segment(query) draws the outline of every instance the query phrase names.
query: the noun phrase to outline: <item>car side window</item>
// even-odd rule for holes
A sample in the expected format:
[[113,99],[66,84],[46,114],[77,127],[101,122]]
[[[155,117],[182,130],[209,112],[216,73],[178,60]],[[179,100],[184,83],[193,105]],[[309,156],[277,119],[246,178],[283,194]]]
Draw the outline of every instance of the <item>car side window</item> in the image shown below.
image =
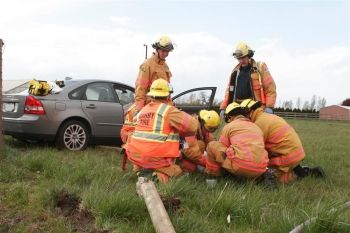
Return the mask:
[[87,86],[85,94],[85,99],[89,101],[112,102],[115,102],[115,100],[111,89],[109,84],[107,83],[92,83]]
[[69,96],[70,99],[76,100],[80,100],[82,97],[83,96],[85,87],[83,86],[84,87],[80,87],[70,92],[68,96]]
[[187,93],[173,100],[174,104],[177,106],[200,106],[207,107],[209,104],[212,91],[210,90],[197,90],[199,91],[195,91]]
[[123,87],[121,87],[115,86],[114,88],[115,92],[117,95],[121,104],[124,105],[131,103],[134,101],[134,92],[131,90],[127,89]]

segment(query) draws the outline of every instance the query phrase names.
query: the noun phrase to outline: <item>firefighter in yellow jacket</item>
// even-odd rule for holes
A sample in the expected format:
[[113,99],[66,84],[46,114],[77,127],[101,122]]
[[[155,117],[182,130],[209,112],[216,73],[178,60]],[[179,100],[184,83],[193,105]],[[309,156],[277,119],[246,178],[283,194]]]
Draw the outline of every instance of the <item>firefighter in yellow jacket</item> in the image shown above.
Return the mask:
[[220,106],[221,111],[220,114],[223,118],[224,111],[228,104],[235,102],[239,103],[245,99],[251,98],[262,102],[266,112],[271,113],[276,101],[276,86],[267,66],[266,63],[258,61],[258,62],[253,59],[254,52],[245,42],[239,42],[233,55],[239,62],[234,68],[230,76],[228,84],[225,92],[225,96]]
[[144,106],[137,116],[137,122],[133,134],[129,137],[126,149],[128,159],[135,165],[134,170],[140,170],[143,176],[154,171],[159,181],[166,183],[170,177],[176,177],[180,175],[182,171],[180,167],[175,164],[175,159],[180,156],[179,143],[179,136],[183,137],[195,135],[197,128],[196,120],[188,114],[179,110],[175,107],[168,104],[171,89],[168,82],[162,79],[158,79],[152,83],[150,90],[147,94],[153,100],[145,106]]
[[279,182],[283,183],[287,183],[292,181],[299,177],[301,178],[310,175],[317,177],[324,177],[324,172],[322,168],[318,167],[312,168],[299,166],[300,164],[305,157],[305,153],[300,138],[294,129],[282,118],[276,115],[265,113],[261,106],[261,102],[250,99],[245,99],[240,105],[250,111],[249,117],[262,131],[264,135],[265,147],[268,152],[269,158],[269,162],[268,166],[274,170],[274,174]]
[[268,156],[264,146],[263,134],[260,129],[245,116],[246,112],[244,110],[238,103],[234,102],[227,106],[225,113],[225,119],[228,123],[224,127],[221,133],[219,141],[213,141],[209,143],[207,148],[208,156],[206,167],[206,172],[211,175],[215,176],[219,176],[222,172],[221,168],[236,176],[251,178],[258,178],[266,172],[268,161]]
[[141,65],[139,69],[139,73],[135,85],[135,101],[136,107],[138,111],[145,105],[150,102],[150,98],[146,95],[149,90],[151,85],[155,80],[160,79],[164,79],[170,83],[170,80],[172,75],[168,66],[165,59],[174,48],[172,41],[168,36],[161,36],[156,42],[151,45],[156,50],[150,58],[144,61]]
[[217,129],[220,125],[220,118],[217,112],[210,110],[212,111],[204,110],[199,111],[199,116],[194,116],[197,120],[198,129],[196,135],[192,136],[186,137],[183,144],[182,154],[183,156],[180,161],[180,165],[182,169],[191,172],[197,170],[197,166],[200,166],[201,168],[205,168],[206,162],[206,154],[205,149],[209,142],[215,140],[215,138],[213,134]]

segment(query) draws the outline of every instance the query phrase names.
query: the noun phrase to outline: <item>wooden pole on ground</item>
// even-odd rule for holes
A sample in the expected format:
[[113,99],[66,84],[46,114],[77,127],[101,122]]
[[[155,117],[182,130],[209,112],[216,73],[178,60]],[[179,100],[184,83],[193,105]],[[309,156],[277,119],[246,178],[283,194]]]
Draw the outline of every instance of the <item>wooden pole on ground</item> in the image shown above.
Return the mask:
[[156,232],[157,233],[176,233],[174,228],[165,209],[158,192],[153,182],[144,177],[139,177],[136,186],[136,190],[139,196],[143,198],[146,205]]

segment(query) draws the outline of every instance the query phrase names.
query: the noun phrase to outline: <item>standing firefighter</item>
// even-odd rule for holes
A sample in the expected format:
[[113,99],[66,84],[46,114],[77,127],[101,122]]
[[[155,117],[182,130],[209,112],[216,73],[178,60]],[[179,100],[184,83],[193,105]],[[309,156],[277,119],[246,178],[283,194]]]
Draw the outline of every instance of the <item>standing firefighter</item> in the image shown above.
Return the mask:
[[317,177],[324,177],[324,172],[322,168],[318,167],[312,168],[299,166],[300,164],[305,157],[305,153],[300,139],[298,135],[292,127],[282,118],[273,114],[268,114],[264,112],[263,108],[261,108],[261,102],[250,99],[242,101],[241,106],[248,109],[251,113],[249,114],[251,121],[255,123],[262,131],[264,135],[265,146],[269,156],[269,167],[272,171],[280,183],[287,183],[293,181],[296,177],[302,178],[309,175]]
[[169,82],[172,75],[168,66],[166,63],[165,59],[174,48],[173,44],[171,40],[168,36],[161,36],[156,42],[151,45],[156,50],[152,57],[146,60],[141,64],[138,76],[135,85],[135,101],[136,107],[138,111],[145,105],[151,101],[147,98],[146,93],[148,92],[153,81],[159,79],[163,79]]
[[219,115],[223,116],[225,111],[224,111],[228,104],[235,102],[239,103],[245,99],[251,98],[262,102],[266,112],[271,113],[276,101],[276,86],[267,66],[264,62],[258,61],[258,62],[253,59],[254,52],[246,43],[240,42],[237,46],[233,55],[239,62],[232,71],[225,93],[224,99],[220,106],[221,111]]
[[264,146],[263,135],[260,129],[245,116],[246,112],[244,110],[238,103],[234,102],[227,106],[225,113],[225,121],[229,123],[223,127],[219,141],[213,141],[209,143],[207,148],[208,156],[206,167],[206,172],[211,175],[215,176],[219,176],[222,172],[221,168],[223,168],[230,173],[241,177],[252,178],[256,178],[262,175],[267,170],[268,156]]
[[179,110],[175,107],[167,104],[170,97],[171,89],[168,82],[162,79],[158,79],[152,83],[150,90],[147,94],[151,98],[151,102],[146,105],[138,114],[134,133],[129,138],[126,148],[128,159],[135,165],[133,169],[137,172],[140,171],[142,176],[149,174],[156,174],[158,179],[162,182],[166,183],[170,177],[176,177],[180,175],[182,171],[178,165],[175,165],[175,159],[180,156],[179,143],[179,136],[184,137],[194,135],[197,130],[196,120],[188,114]]
[[205,149],[209,142],[215,140],[213,134],[217,129],[220,125],[220,118],[217,112],[210,110],[212,111],[204,110],[199,111],[199,116],[196,116],[198,128],[196,135],[192,136],[186,137],[182,152],[183,156],[180,162],[180,165],[182,169],[187,171],[192,172],[196,170],[198,165],[205,168],[206,162]]

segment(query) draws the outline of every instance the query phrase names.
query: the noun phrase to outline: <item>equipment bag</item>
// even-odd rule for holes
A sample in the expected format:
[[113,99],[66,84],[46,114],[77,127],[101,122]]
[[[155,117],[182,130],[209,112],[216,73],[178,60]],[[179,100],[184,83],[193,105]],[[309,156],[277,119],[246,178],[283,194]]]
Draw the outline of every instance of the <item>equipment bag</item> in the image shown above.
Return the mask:
[[36,80],[34,79],[29,82],[29,86],[28,93],[37,96],[44,96],[49,94],[52,88],[46,81]]

